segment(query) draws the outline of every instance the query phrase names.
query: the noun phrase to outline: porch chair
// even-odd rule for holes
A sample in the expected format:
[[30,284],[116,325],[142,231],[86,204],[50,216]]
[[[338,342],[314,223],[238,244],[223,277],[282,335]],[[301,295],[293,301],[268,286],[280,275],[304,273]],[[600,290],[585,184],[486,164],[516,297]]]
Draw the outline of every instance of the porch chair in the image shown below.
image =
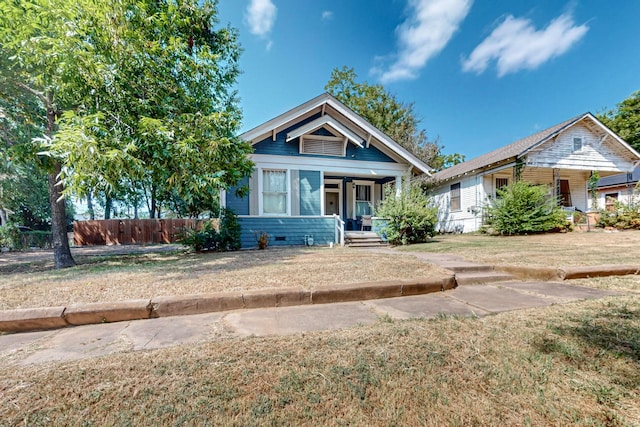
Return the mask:
[[373,229],[372,228],[372,216],[370,215],[362,215],[361,220],[361,231],[364,231],[365,227],[368,227],[369,230]]

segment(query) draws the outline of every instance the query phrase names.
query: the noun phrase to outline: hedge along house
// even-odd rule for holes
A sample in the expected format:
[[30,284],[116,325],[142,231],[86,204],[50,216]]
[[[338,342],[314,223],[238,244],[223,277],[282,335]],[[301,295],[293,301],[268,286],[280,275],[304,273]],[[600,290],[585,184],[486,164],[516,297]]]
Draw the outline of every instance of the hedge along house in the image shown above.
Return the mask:
[[623,172],[631,172],[640,159],[640,154],[591,114],[585,113],[486,154],[436,173],[432,178],[435,183],[434,193],[439,210],[438,230],[442,232],[475,232],[484,224],[483,209],[497,195],[496,190],[518,179],[548,186],[550,193],[558,197],[561,204],[569,210],[586,211],[590,206],[588,184],[592,171],[597,171],[601,178]]
[[238,214],[242,230],[242,248],[256,247],[257,235],[263,232],[270,236],[270,245],[326,244],[343,242],[345,230],[359,230],[362,217],[373,214],[372,209],[383,199],[383,186],[392,182],[400,192],[404,182],[416,176],[429,175],[429,167],[382,132],[329,94],[323,94],[241,135],[242,139],[252,144],[255,152],[250,156],[255,163],[254,173],[239,185],[249,187],[248,197],[238,197],[234,187],[223,194],[223,205],[234,210]]

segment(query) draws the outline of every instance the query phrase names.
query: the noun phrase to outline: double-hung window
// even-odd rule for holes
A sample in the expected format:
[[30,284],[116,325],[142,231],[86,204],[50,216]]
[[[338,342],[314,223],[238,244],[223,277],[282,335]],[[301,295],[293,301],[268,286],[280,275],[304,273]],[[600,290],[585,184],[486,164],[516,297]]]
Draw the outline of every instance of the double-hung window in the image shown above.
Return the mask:
[[262,185],[263,189],[262,193],[263,197],[263,214],[268,215],[287,215],[287,174],[285,170],[263,170]]
[[355,196],[356,204],[356,216],[371,215],[372,194],[371,189],[373,188],[369,185],[356,185],[356,198]]
[[461,210],[461,204],[460,183],[455,183],[457,184],[452,184],[450,187],[450,210],[453,211],[457,211]]

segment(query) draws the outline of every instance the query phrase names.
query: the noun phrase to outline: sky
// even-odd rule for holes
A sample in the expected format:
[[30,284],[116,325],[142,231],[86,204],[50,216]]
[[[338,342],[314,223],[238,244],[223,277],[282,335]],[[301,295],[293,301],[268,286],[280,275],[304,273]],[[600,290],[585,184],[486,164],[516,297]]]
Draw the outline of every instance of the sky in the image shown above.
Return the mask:
[[243,112],[243,131],[249,130],[321,94],[334,68],[351,67],[357,72],[359,82],[380,83],[403,103],[414,103],[414,110],[431,141],[438,140],[445,153],[461,153],[468,160],[585,112],[598,113],[611,109],[640,88],[640,0],[622,0],[607,2],[596,0],[499,0],[220,0],[218,5],[220,24],[238,28],[243,52],[240,61],[241,75],[236,86]]

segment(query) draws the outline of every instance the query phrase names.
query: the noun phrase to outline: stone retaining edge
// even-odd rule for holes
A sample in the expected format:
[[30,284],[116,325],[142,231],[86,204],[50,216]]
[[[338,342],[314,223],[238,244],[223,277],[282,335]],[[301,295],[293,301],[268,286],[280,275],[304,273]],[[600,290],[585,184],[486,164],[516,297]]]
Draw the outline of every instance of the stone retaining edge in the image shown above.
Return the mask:
[[146,299],[99,303],[73,304],[66,307],[51,307],[20,309],[0,311],[0,332],[22,332],[55,329],[71,326],[184,315],[189,315],[240,309],[278,307],[312,304],[319,304],[417,295],[453,289],[456,285],[455,276],[450,276],[421,279],[369,282],[319,287],[312,291],[296,288],[283,288],[247,291],[243,292],[226,292],[173,296],[162,296]]
[[640,267],[628,265],[611,265],[589,266],[563,267],[556,268],[544,267],[533,267],[509,265],[498,265],[492,267],[496,270],[504,271],[513,275],[519,279],[525,280],[529,279],[549,281],[558,280],[570,280],[574,279],[613,276],[624,275],[636,275],[640,274]]

